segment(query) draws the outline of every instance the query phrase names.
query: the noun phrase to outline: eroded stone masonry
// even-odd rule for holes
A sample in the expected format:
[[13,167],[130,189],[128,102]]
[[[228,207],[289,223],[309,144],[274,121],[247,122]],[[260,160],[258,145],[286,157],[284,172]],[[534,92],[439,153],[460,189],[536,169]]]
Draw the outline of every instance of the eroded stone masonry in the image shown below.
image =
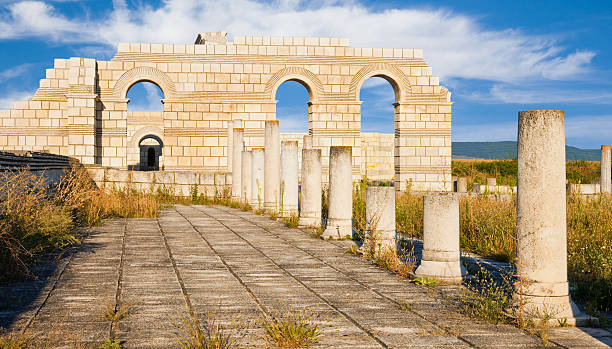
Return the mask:
[[[383,77],[392,85],[395,92],[394,166],[396,187],[403,190],[409,182],[417,190],[451,191],[451,104],[449,91],[441,86],[422,56],[421,49],[363,48],[350,47],[347,39],[335,38],[235,36],[230,43],[224,32],[199,34],[194,45],[126,43],[119,44],[117,54],[109,61],[82,58],[56,59],[32,99],[15,103],[13,109],[0,111],[0,149],[42,151],[74,157],[84,164],[138,170],[156,168],[173,171],[228,173],[231,167],[231,131],[234,126],[244,128],[245,150],[264,147],[264,121],[276,119],[276,90],[285,81],[292,80],[303,84],[309,92],[308,127],[314,148],[322,151],[322,174],[326,181],[330,146],[352,146],[353,177],[357,178],[370,170],[381,171],[388,150],[380,150],[376,145],[391,146],[389,139],[381,140],[370,134],[362,138],[360,131],[361,105],[359,93],[364,81],[373,76]],[[128,113],[126,93],[131,86],[142,81],[154,82],[164,91],[163,113]],[[381,173],[368,173],[373,178]]]

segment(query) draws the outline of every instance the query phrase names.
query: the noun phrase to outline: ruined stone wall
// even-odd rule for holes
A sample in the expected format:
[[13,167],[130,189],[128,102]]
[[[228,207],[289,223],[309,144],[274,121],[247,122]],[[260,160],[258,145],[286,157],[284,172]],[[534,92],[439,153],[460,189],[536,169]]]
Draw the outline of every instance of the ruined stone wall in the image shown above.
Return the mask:
[[[85,164],[96,164],[126,169],[139,161],[132,149],[149,132],[163,141],[163,169],[177,171],[228,172],[228,126],[230,120],[243,120],[246,148],[263,147],[263,121],[276,119],[276,89],[286,80],[300,81],[309,91],[308,126],[315,147],[323,150],[323,174],[327,173],[329,145],[353,146],[353,174],[357,179],[362,173],[360,126],[361,106],[359,92],[364,80],[378,75],[390,82],[395,92],[395,160],[396,183],[401,190],[410,181],[417,190],[450,190],[451,108],[450,95],[423,59],[420,49],[356,48],[348,46],[348,40],[336,38],[272,37],[235,36],[233,42],[206,42],[194,45],[172,44],[120,44],[116,55],[110,62],[83,58],[57,59],[47,73],[34,97],[27,101],[16,103],[13,109],[0,112],[0,149],[46,151],[73,157]],[[156,115],[128,115],[126,93],[133,84],[148,80],[158,85],[164,93],[162,120]],[[143,122],[141,130],[131,127]]]

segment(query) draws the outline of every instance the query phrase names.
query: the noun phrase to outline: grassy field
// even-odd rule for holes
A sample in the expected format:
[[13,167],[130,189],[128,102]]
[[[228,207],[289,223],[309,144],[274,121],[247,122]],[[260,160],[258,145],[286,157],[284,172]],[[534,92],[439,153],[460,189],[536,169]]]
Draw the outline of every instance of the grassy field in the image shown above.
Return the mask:
[[[452,161],[452,175],[459,177],[466,177],[468,184],[468,190],[472,189],[474,183],[485,184],[487,177],[497,177],[497,185],[504,185],[515,186],[517,182],[516,178],[517,166],[517,160],[462,160],[458,159]],[[590,183],[593,181],[598,181],[600,176],[600,167],[599,162],[579,160],[577,161],[568,161],[566,164],[566,177],[570,183]]]

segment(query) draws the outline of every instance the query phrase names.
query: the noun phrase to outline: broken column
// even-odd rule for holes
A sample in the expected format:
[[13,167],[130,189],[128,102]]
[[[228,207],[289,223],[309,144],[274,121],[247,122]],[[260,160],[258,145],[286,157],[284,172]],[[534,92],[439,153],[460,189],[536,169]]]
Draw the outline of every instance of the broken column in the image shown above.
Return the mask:
[[330,151],[329,163],[328,212],[327,226],[321,238],[330,239],[337,239],[352,235],[352,157],[351,146],[331,146]]
[[467,191],[467,178],[465,177],[459,177],[457,180],[457,192],[462,193],[468,192]]
[[452,193],[423,197],[423,248],[421,264],[414,273],[417,277],[433,279],[445,283],[461,283],[462,279],[462,273],[460,261],[459,202],[457,195]]
[[486,179],[486,183],[487,187],[492,187],[496,186],[496,178],[494,177],[490,177]]
[[252,151],[242,151],[241,156],[241,192],[241,196],[242,202],[247,203],[251,203],[250,199],[252,195]]
[[300,214],[298,224],[300,226],[318,228],[321,224],[322,195],[321,156],[321,149],[302,149],[302,163],[301,178],[302,178],[300,202]]
[[570,325],[575,324],[580,312],[570,299],[567,276],[566,209],[566,187],[564,111],[558,110],[519,111],[518,124],[518,160],[517,181],[518,185],[517,208],[517,271],[520,281],[514,292],[515,308],[532,317],[552,316],[550,324],[558,324],[556,320],[566,321]]
[[243,146],[243,140],[244,128],[233,128],[232,151],[232,199],[240,199],[241,195],[241,172],[242,162],[241,157]]
[[366,187],[366,235],[364,241],[364,246],[375,254],[387,250],[391,250],[394,254],[396,251],[396,228],[395,205],[395,187],[375,187]]
[[252,151],[252,181],[251,192],[252,190],[251,204],[254,209],[263,209],[264,181],[264,148],[254,148]]
[[279,124],[278,120],[272,120],[268,121],[265,121],[265,134],[264,179],[264,210],[278,213],[280,202],[280,145]]
[[281,175],[280,179],[281,201],[281,217],[289,217],[298,213],[298,141],[281,141]]
[[612,193],[612,185],[611,162],[611,145],[601,145],[600,178],[600,187],[601,193]]

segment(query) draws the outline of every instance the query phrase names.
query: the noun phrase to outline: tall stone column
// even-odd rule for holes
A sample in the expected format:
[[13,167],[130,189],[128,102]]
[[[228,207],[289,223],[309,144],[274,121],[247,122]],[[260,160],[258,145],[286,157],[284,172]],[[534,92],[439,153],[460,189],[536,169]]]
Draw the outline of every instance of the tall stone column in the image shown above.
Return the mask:
[[241,194],[242,202],[247,203],[251,203],[250,199],[252,196],[252,151],[242,151],[241,156]]
[[327,239],[337,239],[352,234],[352,159],[350,146],[332,146],[330,149],[329,163],[328,216],[326,229],[321,236]]
[[264,183],[264,148],[254,148],[252,151],[252,184],[251,188],[252,192],[251,204],[254,209],[263,209]]
[[452,193],[423,197],[423,251],[421,265],[414,271],[417,277],[434,279],[446,283],[461,283],[462,279],[462,273],[460,261],[459,202],[457,195]]
[[518,162],[517,181],[518,185],[517,206],[517,248],[519,283],[515,290],[515,304],[523,306],[514,308],[524,312],[522,316],[552,315],[551,324],[558,324],[557,319],[566,319],[568,324],[573,325],[581,317],[578,309],[570,299],[567,276],[566,207],[566,188],[564,110],[534,110],[518,112]]
[[298,213],[298,141],[281,141],[281,180],[280,184],[281,194],[281,217],[289,217]]
[[321,154],[321,149],[302,149],[302,165],[301,176],[302,180],[301,191],[299,226],[308,227],[313,227],[318,228],[321,224],[322,195]]
[[600,183],[601,193],[610,193],[612,192],[611,155],[611,145],[601,145],[601,155],[600,168],[601,172],[600,177]]
[[376,254],[386,250],[390,250],[396,253],[396,228],[395,205],[395,187],[376,187],[366,187],[366,233],[364,245]]
[[241,157],[243,146],[243,142],[244,128],[233,128],[232,151],[232,198],[236,199],[240,199],[241,195],[241,173],[242,161]]
[[278,213],[280,205],[280,143],[279,124],[278,120],[272,120],[268,121],[265,121],[265,145],[264,168],[264,209],[267,211],[277,212]]

